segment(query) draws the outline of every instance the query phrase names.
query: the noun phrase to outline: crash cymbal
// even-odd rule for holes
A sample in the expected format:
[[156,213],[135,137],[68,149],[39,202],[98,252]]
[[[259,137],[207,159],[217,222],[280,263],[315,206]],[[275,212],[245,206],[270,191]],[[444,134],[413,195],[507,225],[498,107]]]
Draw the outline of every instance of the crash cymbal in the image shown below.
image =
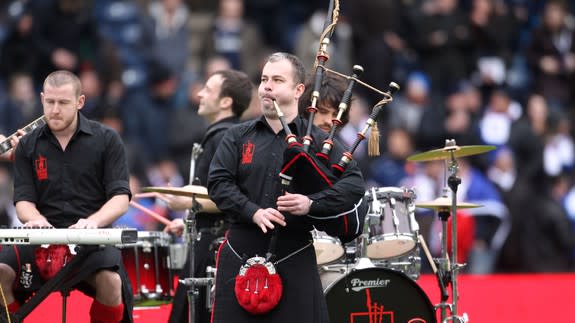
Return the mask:
[[170,194],[180,196],[196,197],[197,198],[209,199],[207,188],[202,186],[192,185],[188,185],[181,187],[143,187],[142,190],[144,192],[156,192],[166,194]]
[[198,198],[197,201],[202,207],[201,210],[202,213],[221,213],[221,212],[217,207],[215,203],[210,199],[202,198]]
[[[432,201],[416,202],[415,207],[432,209],[438,210],[439,209],[451,208],[452,204],[451,198],[445,197],[440,197]],[[475,208],[482,207],[482,205],[464,202],[457,202],[457,208],[464,209],[471,208]]]
[[464,146],[450,145],[443,148],[428,151],[413,155],[407,158],[408,161],[425,161],[442,160],[449,159],[453,156],[455,158],[464,157],[484,153],[495,149],[495,146],[487,145],[474,145]]

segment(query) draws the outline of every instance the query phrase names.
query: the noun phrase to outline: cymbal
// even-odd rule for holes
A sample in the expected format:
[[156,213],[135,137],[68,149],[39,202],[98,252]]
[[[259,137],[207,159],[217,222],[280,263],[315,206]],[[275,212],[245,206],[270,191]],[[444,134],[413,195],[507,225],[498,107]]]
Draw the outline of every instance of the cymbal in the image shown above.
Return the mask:
[[202,198],[197,198],[197,202],[202,206],[201,211],[201,212],[206,213],[221,213],[221,212],[217,207],[215,203],[210,199]]
[[[416,207],[423,208],[435,209],[436,210],[440,209],[451,208],[452,204],[451,198],[445,197],[440,197],[432,201],[416,202],[415,205]],[[457,202],[456,206],[461,209],[474,208],[482,207],[482,205],[464,202]]]
[[202,186],[194,185],[188,185],[181,187],[143,187],[142,190],[144,192],[156,192],[166,194],[170,194],[180,196],[194,197],[198,198],[209,199],[207,188]]
[[443,148],[432,150],[409,156],[407,159],[409,161],[426,161],[441,160],[450,159],[453,154],[453,158],[464,157],[484,153],[495,149],[495,146],[487,145],[474,145],[464,146],[450,145]]

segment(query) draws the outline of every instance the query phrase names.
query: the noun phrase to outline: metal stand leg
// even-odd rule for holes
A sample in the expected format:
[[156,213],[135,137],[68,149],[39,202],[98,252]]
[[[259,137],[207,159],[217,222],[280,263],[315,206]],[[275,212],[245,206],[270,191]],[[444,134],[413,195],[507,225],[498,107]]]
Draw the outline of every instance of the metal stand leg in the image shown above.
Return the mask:
[[189,322],[194,323],[196,319],[196,310],[198,305],[199,295],[199,287],[205,287],[208,295],[212,285],[214,284],[214,278],[203,278],[195,277],[195,250],[196,242],[200,239],[200,235],[197,231],[196,220],[196,214],[201,210],[201,206],[197,201],[195,197],[193,197],[193,201],[192,208],[188,210],[186,219],[184,222],[186,225],[186,232],[188,232],[189,252],[189,263],[190,267],[189,278],[181,279],[179,283],[184,283],[188,288],[187,294],[189,313]]
[[67,311],[67,298],[68,298],[70,294],[70,290],[67,288],[65,288],[60,291],[62,298],[62,323],[66,323]]

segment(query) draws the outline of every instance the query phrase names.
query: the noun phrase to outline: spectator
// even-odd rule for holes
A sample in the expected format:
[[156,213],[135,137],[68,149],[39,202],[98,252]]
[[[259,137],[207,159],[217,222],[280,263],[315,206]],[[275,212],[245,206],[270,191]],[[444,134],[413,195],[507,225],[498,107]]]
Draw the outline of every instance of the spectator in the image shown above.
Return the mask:
[[566,24],[567,9],[563,1],[547,1],[543,13],[541,23],[538,27],[533,29],[530,36],[531,40],[526,49],[526,54],[533,80],[533,90],[542,95],[551,107],[565,111],[573,101],[572,85],[575,80],[575,34],[572,27]]
[[256,80],[259,75],[260,63],[262,59],[262,50],[265,46],[261,41],[260,31],[252,24],[247,21],[244,17],[244,0],[219,0],[219,6],[210,29],[201,41],[203,45],[203,51],[201,55],[204,62],[209,58],[218,55],[222,56],[229,60],[232,68],[246,72],[252,80]]

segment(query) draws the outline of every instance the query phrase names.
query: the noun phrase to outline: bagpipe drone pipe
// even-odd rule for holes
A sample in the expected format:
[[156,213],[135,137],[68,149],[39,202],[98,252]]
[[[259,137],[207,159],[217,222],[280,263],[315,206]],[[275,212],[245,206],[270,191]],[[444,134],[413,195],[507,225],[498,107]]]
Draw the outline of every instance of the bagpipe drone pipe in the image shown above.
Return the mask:
[[[315,75],[310,105],[307,109],[309,116],[306,132],[301,143],[291,131],[284,119],[282,111],[274,100],[274,106],[286,135],[287,148],[284,153],[284,161],[280,174],[282,184],[288,192],[310,195],[333,187],[340,179],[353,159],[353,154],[362,140],[364,140],[369,129],[373,127],[372,138],[378,139],[377,124],[377,118],[384,105],[393,100],[391,93],[399,90],[399,86],[392,82],[387,92],[380,91],[362,82],[358,78],[363,71],[363,67],[356,65],[353,68],[354,73],[351,77],[328,69],[325,64],[329,58],[326,47],[329,43],[329,37],[337,20],[338,5],[336,4],[330,21],[326,22],[326,30],[322,33],[322,37],[317,55]],[[357,137],[350,150],[343,152],[341,158],[338,162],[330,162],[330,154],[334,146],[334,138],[338,127],[342,125],[341,118],[351,102],[353,87],[357,82],[383,95],[383,99],[374,106],[364,128],[357,133]],[[310,151],[314,140],[312,133],[314,119],[317,108],[324,71],[333,73],[349,80],[347,87],[343,93],[336,118],[332,120],[332,126],[328,135],[317,151]],[[323,231],[332,236],[336,236],[344,243],[353,240],[361,233],[368,207],[366,202],[360,200],[357,204],[345,211],[335,214],[328,215],[324,214],[316,215],[311,211],[308,218],[316,229]],[[379,140],[370,140],[370,151],[379,150]]]
[[[328,136],[322,143],[321,150],[314,152],[312,148],[313,140],[311,133],[311,128],[306,133],[307,142],[300,143],[291,131],[283,118],[283,114],[275,101],[273,102],[285,133],[288,146],[284,152],[284,161],[279,175],[283,185],[288,192],[310,195],[333,187],[345,174],[346,170],[353,159],[353,154],[359,145],[366,137],[367,131],[376,125],[378,116],[384,105],[392,100],[391,94],[386,93],[386,97],[375,105],[363,129],[357,133],[357,137],[350,149],[343,152],[341,157],[337,163],[330,163],[330,155],[334,146],[334,138],[337,128],[341,123],[340,118],[349,103],[355,78],[354,74],[344,94],[343,98],[338,108],[338,117],[332,121],[332,127]],[[361,200],[353,207],[340,213],[327,216],[323,215],[315,215],[311,211],[308,218],[316,229],[323,231],[332,236],[338,237],[344,243],[354,240],[360,234],[363,227],[368,206],[365,201]],[[390,89],[397,90],[397,85],[393,82]],[[309,124],[314,123],[310,116]],[[379,142],[374,145],[379,146]]]
[[[288,191],[306,195],[313,194],[333,187],[340,179],[353,159],[353,154],[358,147],[361,141],[365,139],[368,131],[372,128],[369,146],[370,154],[379,155],[379,146],[377,126],[377,118],[384,105],[392,101],[392,94],[400,88],[395,82],[390,82],[390,89],[386,92],[381,91],[359,80],[359,76],[364,69],[356,64],[353,68],[354,75],[349,76],[333,71],[326,67],[329,56],[327,49],[339,16],[339,0],[331,0],[316,56],[314,82],[310,105],[307,109],[309,116],[306,132],[300,144],[290,130],[284,119],[280,108],[274,100],[274,106],[286,135],[287,148],[284,153],[284,161],[280,175],[283,185]],[[382,99],[374,106],[364,128],[358,133],[355,141],[349,150],[344,152],[337,163],[330,163],[330,154],[334,146],[334,138],[338,127],[342,125],[341,118],[351,102],[352,93],[355,82],[383,95]],[[310,151],[313,141],[312,132],[314,119],[317,109],[324,72],[329,72],[350,80],[338,107],[337,117],[332,120],[332,126],[328,136],[322,143],[321,150],[316,152]],[[320,215],[308,214],[308,218],[316,229],[323,231],[332,236],[338,237],[343,243],[351,241],[361,234],[368,208],[367,202],[359,200],[358,204],[346,211],[328,216],[324,214]]]

